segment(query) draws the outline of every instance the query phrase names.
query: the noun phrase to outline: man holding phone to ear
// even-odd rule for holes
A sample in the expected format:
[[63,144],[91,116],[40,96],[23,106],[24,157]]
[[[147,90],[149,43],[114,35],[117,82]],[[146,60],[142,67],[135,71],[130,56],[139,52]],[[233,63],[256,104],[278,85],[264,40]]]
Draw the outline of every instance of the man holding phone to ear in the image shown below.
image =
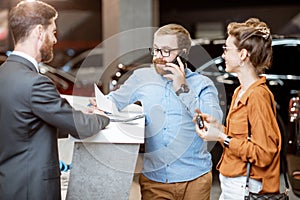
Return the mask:
[[[108,98],[114,102],[119,110],[136,101],[141,101],[146,118],[145,148],[143,170],[140,179],[142,198],[143,200],[166,199],[187,199],[192,200],[205,199],[209,200],[212,181],[211,167],[212,168],[211,156],[207,149],[207,145],[205,141],[198,137],[192,120],[196,107],[205,113],[209,113],[221,122],[222,118],[222,113],[219,103],[217,90],[211,80],[197,73],[193,72],[185,66],[185,62],[179,56],[187,58],[191,45],[191,40],[189,32],[182,26],[175,24],[169,24],[160,28],[155,32],[153,46],[150,50],[153,57],[153,66],[136,70],[119,89],[108,94]],[[179,64],[173,64],[176,60]]]

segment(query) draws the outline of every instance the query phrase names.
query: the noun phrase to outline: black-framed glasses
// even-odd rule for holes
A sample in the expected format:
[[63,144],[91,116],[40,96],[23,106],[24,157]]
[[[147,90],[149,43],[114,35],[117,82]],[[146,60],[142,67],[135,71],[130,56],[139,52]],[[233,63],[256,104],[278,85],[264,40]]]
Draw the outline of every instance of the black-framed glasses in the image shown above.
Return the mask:
[[227,51],[227,50],[231,49],[236,50],[240,50],[238,48],[234,47],[229,47],[225,45],[223,45],[222,48],[225,54]]
[[169,57],[171,52],[171,51],[180,50],[181,50],[180,48],[168,49],[151,48],[150,48],[149,47],[149,52],[150,50],[151,55],[157,56],[159,52],[163,57]]

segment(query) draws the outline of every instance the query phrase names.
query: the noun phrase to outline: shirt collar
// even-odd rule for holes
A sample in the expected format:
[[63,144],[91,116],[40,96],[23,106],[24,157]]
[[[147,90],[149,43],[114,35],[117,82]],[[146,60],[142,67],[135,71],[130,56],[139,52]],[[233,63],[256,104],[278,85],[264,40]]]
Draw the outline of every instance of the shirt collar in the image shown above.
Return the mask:
[[14,51],[10,54],[12,55],[16,55],[24,58],[31,62],[35,67],[37,70],[38,73],[39,71],[38,64],[36,60],[34,58],[27,54],[23,52],[18,51]]
[[[254,88],[258,86],[266,83],[266,78],[265,76],[261,76],[260,79],[259,79],[255,82],[246,90],[245,94],[241,97],[240,102],[245,105],[248,98],[252,92]],[[237,89],[236,94],[237,95],[241,88],[241,87],[240,85]]]

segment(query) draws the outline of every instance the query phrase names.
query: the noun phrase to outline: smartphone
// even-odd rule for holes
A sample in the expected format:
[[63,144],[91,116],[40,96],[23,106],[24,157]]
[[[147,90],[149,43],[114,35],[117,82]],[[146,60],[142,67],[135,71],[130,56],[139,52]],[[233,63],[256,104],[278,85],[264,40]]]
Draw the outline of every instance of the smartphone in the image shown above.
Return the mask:
[[177,57],[179,57],[183,64],[185,65],[187,61],[186,59],[181,56],[177,56],[172,62],[173,63],[179,66],[179,64],[177,60]]
[[[177,60],[177,57],[179,57],[181,61],[182,61],[185,66],[186,66],[186,64],[187,60],[181,56],[177,56],[172,62],[174,64],[178,65],[179,67],[179,64]],[[168,70],[166,70],[166,74],[171,74],[172,72]]]
[[204,124],[203,119],[200,113],[196,118],[197,125],[198,125],[200,129],[203,129],[204,128]]

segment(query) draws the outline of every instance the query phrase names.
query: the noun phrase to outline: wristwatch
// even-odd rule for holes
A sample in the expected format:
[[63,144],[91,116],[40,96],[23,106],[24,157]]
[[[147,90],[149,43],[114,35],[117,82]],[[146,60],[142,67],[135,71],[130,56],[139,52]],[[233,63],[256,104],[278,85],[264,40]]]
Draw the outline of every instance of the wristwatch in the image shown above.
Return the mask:
[[225,147],[229,148],[229,144],[231,140],[232,137],[231,136],[227,136],[224,141],[223,143]]
[[176,92],[177,97],[178,96],[182,93],[188,93],[190,91],[187,85],[186,84],[182,84],[178,90]]

